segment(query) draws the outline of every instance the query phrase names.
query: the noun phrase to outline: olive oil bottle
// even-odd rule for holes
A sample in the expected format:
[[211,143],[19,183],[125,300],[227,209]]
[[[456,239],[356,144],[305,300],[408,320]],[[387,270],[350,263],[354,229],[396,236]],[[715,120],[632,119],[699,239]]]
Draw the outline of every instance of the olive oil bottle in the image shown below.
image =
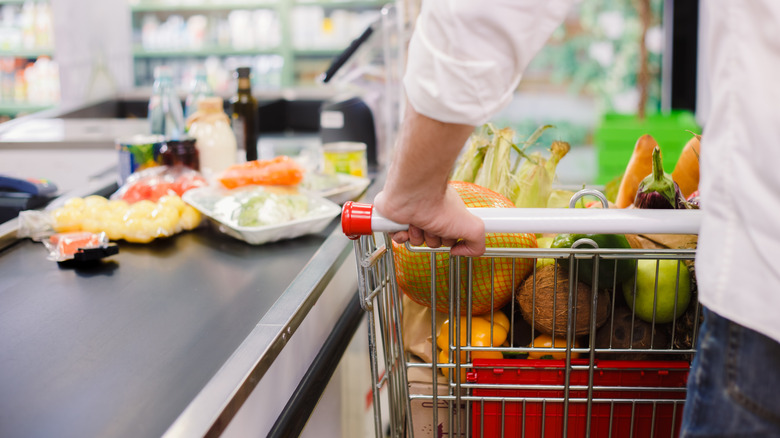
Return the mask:
[[230,99],[232,126],[237,142],[238,148],[244,148],[247,161],[257,160],[258,156],[257,150],[258,130],[258,104],[256,99],[252,96],[250,74],[251,71],[249,67],[241,67],[237,69],[237,94]]

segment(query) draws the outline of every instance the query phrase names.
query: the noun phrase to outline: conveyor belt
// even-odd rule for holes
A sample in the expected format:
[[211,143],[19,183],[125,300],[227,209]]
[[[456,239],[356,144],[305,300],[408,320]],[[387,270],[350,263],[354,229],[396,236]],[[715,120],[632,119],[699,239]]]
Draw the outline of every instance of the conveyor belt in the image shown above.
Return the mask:
[[0,252],[0,436],[117,437],[161,436],[227,359],[233,353],[299,273],[334,228],[335,222],[321,234],[254,247],[207,228],[144,245],[120,244],[121,252],[96,269],[67,269],[45,259],[44,246],[24,239]]

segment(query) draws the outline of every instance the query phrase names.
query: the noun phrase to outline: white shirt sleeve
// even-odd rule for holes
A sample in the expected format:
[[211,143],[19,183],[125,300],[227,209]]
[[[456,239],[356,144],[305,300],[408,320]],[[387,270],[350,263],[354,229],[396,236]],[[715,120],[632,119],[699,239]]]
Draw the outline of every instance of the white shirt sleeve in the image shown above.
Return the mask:
[[552,33],[563,21],[571,6],[580,0],[425,0],[411,40],[404,83],[408,101],[418,113],[443,122],[476,125],[482,124],[510,102],[524,70]]

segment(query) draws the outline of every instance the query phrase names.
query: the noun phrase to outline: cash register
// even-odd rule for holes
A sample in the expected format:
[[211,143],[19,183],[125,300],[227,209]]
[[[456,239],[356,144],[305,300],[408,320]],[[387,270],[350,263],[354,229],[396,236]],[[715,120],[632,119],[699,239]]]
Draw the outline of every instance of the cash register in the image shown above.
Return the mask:
[[25,179],[2,175],[0,175],[0,223],[6,222],[18,216],[19,212],[26,210],[39,208],[43,207],[56,196],[58,190],[55,184],[48,180],[32,178]]

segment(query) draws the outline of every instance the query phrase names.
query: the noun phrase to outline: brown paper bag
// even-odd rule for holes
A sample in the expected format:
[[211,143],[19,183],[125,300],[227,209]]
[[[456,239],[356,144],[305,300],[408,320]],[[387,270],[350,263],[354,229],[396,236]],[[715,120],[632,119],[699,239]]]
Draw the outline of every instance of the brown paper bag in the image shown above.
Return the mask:
[[[431,353],[435,354],[432,329],[431,326],[431,309],[421,305],[413,301],[404,294],[402,299],[403,311],[402,329],[404,346],[406,350],[428,363],[432,363],[432,358]],[[438,334],[444,321],[449,317],[445,314],[437,312],[436,321],[436,334]]]

